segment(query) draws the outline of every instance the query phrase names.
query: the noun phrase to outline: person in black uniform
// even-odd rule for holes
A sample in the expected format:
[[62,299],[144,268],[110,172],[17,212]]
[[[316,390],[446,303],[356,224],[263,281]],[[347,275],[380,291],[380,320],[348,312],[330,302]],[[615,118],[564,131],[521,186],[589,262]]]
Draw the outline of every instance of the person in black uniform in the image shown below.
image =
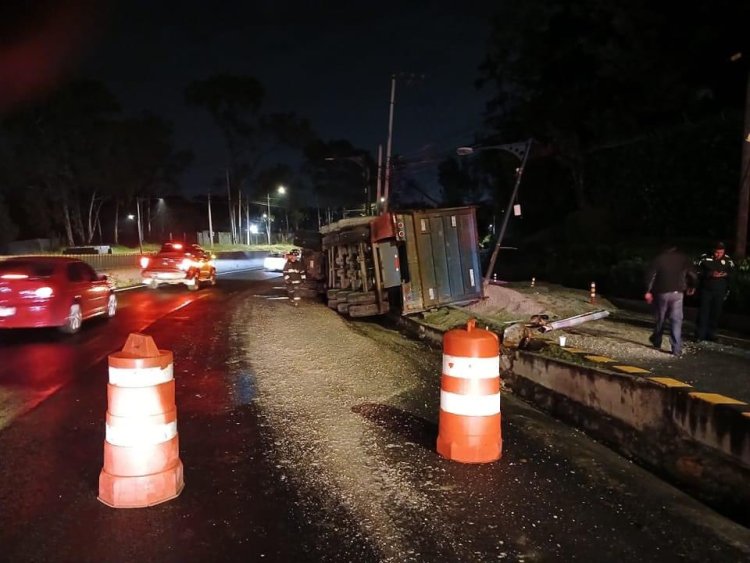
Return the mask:
[[284,267],[283,272],[284,280],[290,301],[296,308],[301,298],[297,291],[300,285],[306,278],[304,267],[300,262],[296,253],[291,252],[287,256],[287,261]]
[[715,341],[718,324],[724,302],[729,292],[729,282],[735,265],[727,254],[723,243],[718,242],[712,253],[703,254],[696,263],[700,278],[699,293],[700,302],[697,323],[697,331],[696,338],[699,342],[703,340]]
[[647,291],[644,296],[645,301],[654,306],[655,326],[649,340],[654,347],[661,348],[667,317],[670,323],[670,334],[671,354],[677,357],[682,355],[682,339],[683,305],[684,293],[693,294],[697,276],[692,263],[688,257],[674,246],[669,246],[652,261],[647,273],[646,280]]

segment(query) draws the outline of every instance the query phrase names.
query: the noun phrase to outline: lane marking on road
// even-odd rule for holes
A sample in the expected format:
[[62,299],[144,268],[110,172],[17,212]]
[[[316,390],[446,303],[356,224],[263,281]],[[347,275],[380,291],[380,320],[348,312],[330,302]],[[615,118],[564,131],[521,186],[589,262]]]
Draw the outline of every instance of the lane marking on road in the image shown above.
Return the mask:
[[692,385],[676,379],[667,377],[661,377],[657,376],[655,377],[648,377],[647,379],[671,388],[683,388],[688,387],[692,388]]
[[634,366],[626,365],[614,365],[613,368],[620,371],[631,374],[637,374],[650,373],[649,370]]
[[617,361],[613,359],[608,357],[595,355],[586,355],[585,358],[593,362],[600,363],[611,363]]
[[713,393],[696,392],[692,392],[688,394],[694,398],[713,404],[725,404],[742,405],[746,405],[747,403],[736,399],[719,394]]

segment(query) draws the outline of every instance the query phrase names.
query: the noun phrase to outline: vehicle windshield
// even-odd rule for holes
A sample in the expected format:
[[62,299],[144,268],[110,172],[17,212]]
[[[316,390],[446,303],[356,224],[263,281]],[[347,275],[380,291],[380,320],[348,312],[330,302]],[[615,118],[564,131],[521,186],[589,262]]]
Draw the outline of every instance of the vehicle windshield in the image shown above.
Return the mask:
[[12,261],[4,261],[0,262],[0,279],[12,279],[16,277],[23,278],[43,278],[52,276],[54,271],[54,264],[47,262],[39,262],[14,260]]

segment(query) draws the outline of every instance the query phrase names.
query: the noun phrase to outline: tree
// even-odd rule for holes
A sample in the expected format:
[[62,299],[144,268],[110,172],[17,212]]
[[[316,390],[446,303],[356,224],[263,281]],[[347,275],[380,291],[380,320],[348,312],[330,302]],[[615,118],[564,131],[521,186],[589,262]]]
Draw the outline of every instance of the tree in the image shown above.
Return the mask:
[[347,209],[364,208],[369,183],[370,200],[374,201],[373,181],[376,177],[376,166],[371,156],[366,150],[355,147],[350,141],[343,139],[332,140],[327,142],[319,139],[307,146],[304,152],[306,159],[302,167],[303,173],[310,177],[317,208]]
[[[233,202],[238,200],[239,193],[244,186],[253,185],[264,159],[277,149],[283,146],[299,149],[315,138],[311,126],[306,120],[291,113],[280,113],[265,115],[260,112],[265,92],[259,81],[253,77],[222,74],[191,83],[186,90],[186,98],[189,103],[208,111],[223,135],[227,150],[228,163],[227,174],[228,204],[230,208],[230,217],[234,217]],[[231,226],[234,239],[238,240],[239,233],[233,218]],[[257,198],[261,193],[253,193]]]
[[76,239],[83,241],[85,237],[81,200],[92,197],[83,178],[88,175],[92,167],[92,153],[98,150],[96,131],[102,120],[108,119],[119,111],[118,103],[103,84],[94,81],[82,80],[67,85],[43,103],[20,112],[4,120],[5,131],[8,136],[11,154],[16,163],[16,176],[22,189],[33,189],[37,200],[42,199],[52,203],[55,212],[50,215],[50,223],[64,229],[68,244],[73,245]]
[[[589,205],[592,194],[586,179],[590,161],[601,151],[641,143],[649,136],[701,120],[733,103],[733,94],[727,93],[725,77],[717,70],[730,52],[731,39],[743,37],[742,22],[747,21],[747,4],[721,0],[718,4],[685,6],[672,3],[631,2],[626,5],[612,0],[576,0],[561,4],[552,4],[537,0],[510,0],[503,4],[503,12],[493,20],[493,31],[486,59],[480,68],[480,85],[491,89],[493,95],[487,110],[487,122],[501,138],[508,140],[534,137],[554,147],[555,158],[569,169],[575,200],[579,208]],[[676,14],[680,14],[680,24],[676,24]]]
[[9,185],[15,187],[15,203],[24,209],[27,217],[26,226],[36,236],[45,236],[62,231],[69,245],[91,243],[97,231],[101,232],[101,211],[106,202],[113,201],[115,210],[115,242],[117,242],[117,212],[121,204],[136,197],[149,196],[168,185],[174,187],[178,175],[189,162],[188,156],[173,150],[171,124],[148,114],[137,118],[120,117],[118,103],[102,83],[91,81],[79,81],[68,84],[42,103],[10,116],[4,121],[2,130],[7,154],[14,161],[7,176]]

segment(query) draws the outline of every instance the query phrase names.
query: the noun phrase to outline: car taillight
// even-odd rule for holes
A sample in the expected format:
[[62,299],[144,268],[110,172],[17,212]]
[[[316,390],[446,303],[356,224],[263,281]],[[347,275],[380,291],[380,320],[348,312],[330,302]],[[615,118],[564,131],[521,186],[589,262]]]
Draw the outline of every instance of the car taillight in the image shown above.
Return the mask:
[[44,299],[52,297],[54,292],[52,288],[47,286],[42,287],[38,288],[33,292],[35,297]]
[[140,263],[141,267],[145,269],[148,265],[150,261],[149,257],[145,256],[142,256],[140,259]]

